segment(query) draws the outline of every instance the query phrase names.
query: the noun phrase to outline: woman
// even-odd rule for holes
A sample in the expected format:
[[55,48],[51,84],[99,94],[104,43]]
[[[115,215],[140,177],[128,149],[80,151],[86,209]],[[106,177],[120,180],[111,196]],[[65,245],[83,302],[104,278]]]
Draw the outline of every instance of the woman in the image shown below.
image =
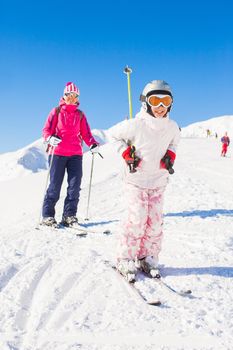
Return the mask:
[[60,101],[59,107],[53,108],[46,121],[43,131],[43,136],[48,145],[49,153],[49,162],[52,162],[50,169],[50,182],[43,202],[42,215],[43,217],[42,224],[49,226],[56,226],[55,213],[55,206],[60,197],[60,193],[65,173],[67,170],[67,178],[68,182],[67,193],[64,204],[62,219],[61,223],[65,226],[74,226],[79,222],[76,216],[79,197],[82,174],[82,155],[83,157],[82,141],[84,141],[93,153],[98,151],[98,144],[92,134],[85,115],[82,111],[78,109],[79,103],[79,97],[80,93],[78,88],[73,82],[68,82],[65,87],[63,96]]

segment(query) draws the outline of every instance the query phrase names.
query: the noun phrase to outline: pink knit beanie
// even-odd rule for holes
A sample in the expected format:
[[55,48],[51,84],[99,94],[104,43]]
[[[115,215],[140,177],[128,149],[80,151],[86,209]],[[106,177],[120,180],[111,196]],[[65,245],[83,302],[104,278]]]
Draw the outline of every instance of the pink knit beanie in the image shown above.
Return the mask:
[[64,92],[64,96],[67,93],[77,93],[75,94],[80,95],[80,93],[79,89],[74,83],[70,82],[68,82],[65,87]]

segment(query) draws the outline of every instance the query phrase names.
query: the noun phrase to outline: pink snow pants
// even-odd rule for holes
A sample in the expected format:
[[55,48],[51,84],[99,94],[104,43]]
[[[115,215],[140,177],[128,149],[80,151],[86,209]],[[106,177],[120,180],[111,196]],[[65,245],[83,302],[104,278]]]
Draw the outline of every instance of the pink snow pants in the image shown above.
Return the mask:
[[157,260],[160,251],[163,234],[162,228],[163,220],[162,214],[163,206],[163,195],[165,187],[153,189],[147,189],[138,187],[128,183],[125,188],[126,199],[128,208],[126,209],[127,213],[126,220],[123,225],[123,230],[118,249],[117,259],[131,259],[135,260],[135,258],[141,259],[147,256],[152,256]]

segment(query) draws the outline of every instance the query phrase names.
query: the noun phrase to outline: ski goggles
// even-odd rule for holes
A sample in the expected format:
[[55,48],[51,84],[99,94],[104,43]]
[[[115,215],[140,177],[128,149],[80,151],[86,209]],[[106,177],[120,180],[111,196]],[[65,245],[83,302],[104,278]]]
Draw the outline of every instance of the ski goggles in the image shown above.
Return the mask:
[[152,95],[148,97],[147,96],[146,100],[148,104],[152,107],[160,107],[158,106],[162,105],[166,108],[170,107],[172,103],[172,97],[168,95]]
[[74,92],[69,92],[71,93],[65,93],[64,96],[69,97],[67,96],[71,96],[77,98],[80,96],[78,94]]

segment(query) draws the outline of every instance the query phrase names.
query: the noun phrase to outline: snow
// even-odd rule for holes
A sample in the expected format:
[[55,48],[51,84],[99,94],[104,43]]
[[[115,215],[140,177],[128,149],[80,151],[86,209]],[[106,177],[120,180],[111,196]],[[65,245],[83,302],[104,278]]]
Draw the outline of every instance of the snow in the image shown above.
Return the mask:
[[[15,152],[11,152],[3,154],[0,154],[0,181],[10,179],[21,176],[27,175],[28,171],[35,173],[47,169],[47,155],[46,150],[47,146],[41,138],[29,145]],[[108,131],[93,129],[92,133],[99,144],[102,145],[108,140]],[[88,148],[84,143],[84,151],[88,151]]]
[[216,133],[218,137],[222,137],[225,133],[226,132],[228,132],[229,137],[233,137],[233,115],[225,115],[227,116],[222,116],[209,119],[202,122],[193,123],[186,127],[182,128],[182,136],[185,137],[206,137],[207,133],[207,130],[211,131],[210,132],[210,136],[214,138]]
[[[94,161],[94,172],[89,215],[90,219],[85,225],[101,232],[89,234],[86,238],[78,238],[70,231],[36,230],[44,192],[47,170],[43,170],[43,163],[27,166],[17,163],[32,148],[40,149],[40,143],[30,145],[22,150],[0,156],[0,181],[1,242],[0,253],[0,350],[67,350],[80,349],[89,350],[216,349],[231,349],[233,341],[233,230],[232,226],[233,208],[233,188],[232,184],[233,164],[233,152],[230,145],[227,157],[220,157],[221,145],[219,139],[198,136],[182,138],[178,149],[174,175],[170,175],[170,181],[165,194],[163,247],[160,257],[161,272],[166,282],[176,289],[192,288],[192,298],[185,298],[168,292],[150,280],[136,283],[146,296],[160,298],[163,303],[162,307],[149,306],[134,298],[130,291],[116,276],[114,271],[105,264],[105,259],[114,263],[116,246],[121,229],[120,222],[124,213],[124,197],[122,192],[121,161],[114,144],[104,143],[100,149],[104,159],[96,155]],[[86,214],[91,162],[91,156],[88,151],[84,157],[84,174],[78,216],[83,223]],[[64,181],[61,198],[57,206],[57,219],[61,217],[66,185]],[[103,235],[100,230],[111,229],[112,235]],[[101,133],[103,142],[107,140],[107,132]],[[42,149],[41,158],[45,156]]]
[[28,170],[32,172],[37,172],[43,170],[47,168],[47,159],[45,153],[45,147],[41,138],[35,142],[15,152],[7,153],[0,155],[0,181],[6,180],[8,179],[26,175],[28,174]]

